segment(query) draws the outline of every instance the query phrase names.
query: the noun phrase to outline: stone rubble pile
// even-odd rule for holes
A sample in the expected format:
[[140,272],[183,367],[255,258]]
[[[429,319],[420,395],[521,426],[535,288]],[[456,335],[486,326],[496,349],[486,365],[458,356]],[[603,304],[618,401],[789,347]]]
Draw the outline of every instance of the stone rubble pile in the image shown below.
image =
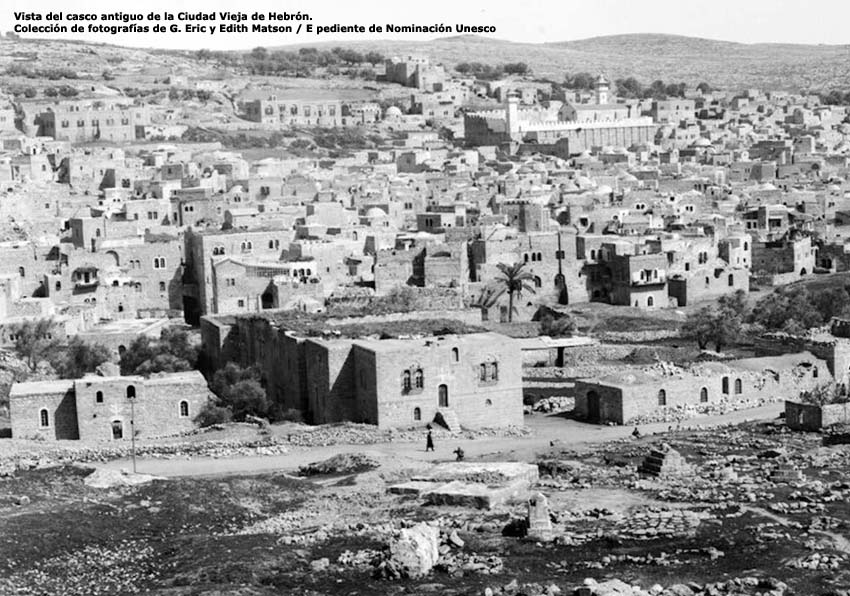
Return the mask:
[[572,410],[575,404],[575,400],[573,397],[559,396],[553,396],[539,399],[533,406],[533,411],[547,413],[560,412]]

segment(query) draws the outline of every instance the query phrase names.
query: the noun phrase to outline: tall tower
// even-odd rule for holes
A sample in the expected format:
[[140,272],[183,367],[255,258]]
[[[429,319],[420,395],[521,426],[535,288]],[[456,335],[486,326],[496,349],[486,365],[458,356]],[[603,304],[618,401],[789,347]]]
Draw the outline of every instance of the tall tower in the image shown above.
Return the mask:
[[506,130],[510,138],[512,139],[519,134],[520,127],[519,124],[519,99],[517,95],[513,93],[508,93],[506,100]]
[[609,83],[604,75],[600,74],[595,83],[596,103],[599,105],[607,104],[609,101]]

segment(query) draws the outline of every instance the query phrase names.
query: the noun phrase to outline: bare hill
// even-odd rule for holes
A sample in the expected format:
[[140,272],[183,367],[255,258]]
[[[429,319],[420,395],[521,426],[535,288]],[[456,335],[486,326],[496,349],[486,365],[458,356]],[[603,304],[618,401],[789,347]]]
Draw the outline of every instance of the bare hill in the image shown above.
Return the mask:
[[[756,87],[793,90],[847,87],[850,73],[850,45],[747,44],[664,34],[631,34],[590,38],[573,41],[539,44],[517,43],[471,35],[454,36],[425,42],[378,40],[356,42],[344,44],[363,51],[374,50],[390,55],[413,53],[427,54],[434,60],[453,66],[459,62],[474,61],[485,63],[526,62],[537,75],[560,80],[565,72],[604,72],[612,78],[633,76],[644,82],[660,79],[668,82],[681,81],[694,84],[704,81],[718,87],[733,89]],[[341,45],[337,42],[320,45]]]
[[[768,89],[815,90],[850,87],[850,45],[747,44],[662,34],[629,34],[543,44],[518,43],[473,35],[461,35],[426,41],[372,40],[289,45],[276,48],[290,50],[305,46],[318,47],[344,46],[364,52],[374,50],[387,55],[423,54],[452,68],[456,63],[475,61],[490,64],[525,61],[537,76],[561,80],[564,74],[588,71],[592,73],[603,72],[613,79],[633,76],[645,84],[657,79],[694,84],[705,81],[713,86],[733,90],[755,87]],[[153,76],[177,72],[210,76],[228,76],[212,63],[195,61],[193,52],[168,52],[80,42],[33,40],[18,41],[3,39],[0,43],[0,68],[15,63],[43,67],[72,65],[80,74],[96,77],[106,69],[122,74]]]

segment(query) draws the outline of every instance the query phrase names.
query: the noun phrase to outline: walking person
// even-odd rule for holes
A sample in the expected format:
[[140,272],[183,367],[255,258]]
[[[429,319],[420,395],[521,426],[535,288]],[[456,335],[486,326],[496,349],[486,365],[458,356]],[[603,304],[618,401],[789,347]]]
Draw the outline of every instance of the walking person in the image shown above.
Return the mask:
[[432,433],[430,426],[429,426],[426,439],[426,452],[430,451],[434,452],[434,443]]

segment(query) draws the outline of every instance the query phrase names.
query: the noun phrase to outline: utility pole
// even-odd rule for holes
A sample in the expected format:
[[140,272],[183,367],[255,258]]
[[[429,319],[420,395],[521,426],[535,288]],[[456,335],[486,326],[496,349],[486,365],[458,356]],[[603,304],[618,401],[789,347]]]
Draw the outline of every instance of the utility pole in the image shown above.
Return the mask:
[[137,471],[136,466],[135,435],[136,435],[135,428],[135,423],[134,410],[135,396],[130,398],[131,410],[131,418],[130,423],[131,429],[131,452],[133,471],[134,475]]

